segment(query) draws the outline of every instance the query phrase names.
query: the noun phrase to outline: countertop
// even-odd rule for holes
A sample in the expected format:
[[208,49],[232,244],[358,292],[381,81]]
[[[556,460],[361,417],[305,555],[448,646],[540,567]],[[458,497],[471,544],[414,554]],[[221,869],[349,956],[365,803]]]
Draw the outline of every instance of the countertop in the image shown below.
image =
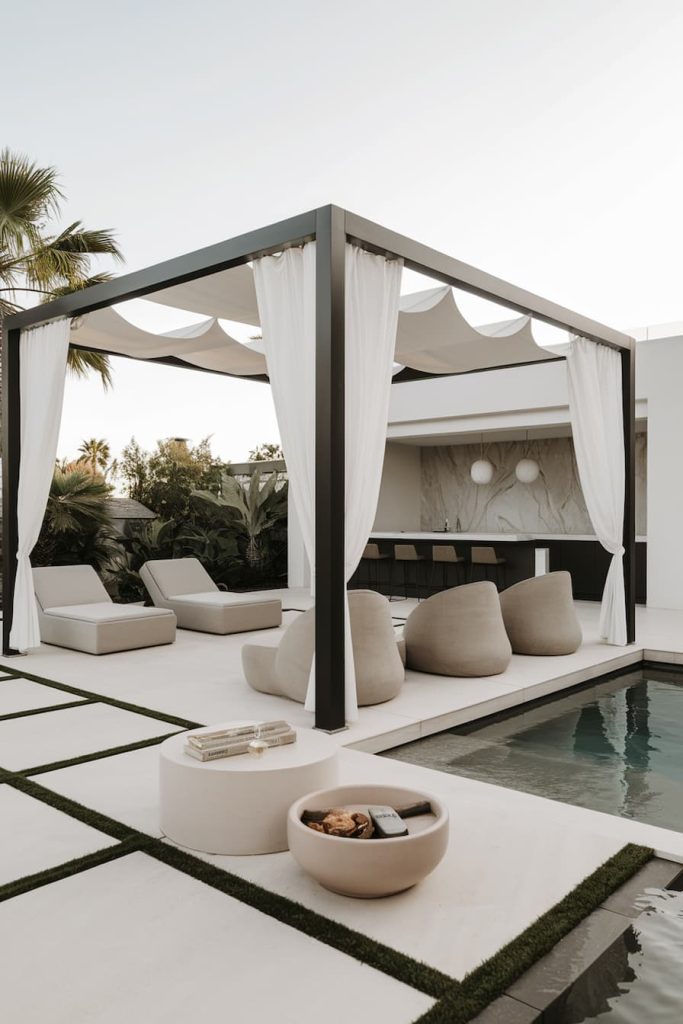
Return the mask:
[[[375,532],[370,535],[370,540],[397,540],[405,538],[428,541],[451,540],[455,542],[460,541],[479,541],[492,543],[511,542],[568,541],[597,542],[597,537],[593,535],[563,534],[531,534],[450,532],[437,531],[429,532],[416,530],[412,531]],[[636,536],[636,543],[647,543],[647,536]]]

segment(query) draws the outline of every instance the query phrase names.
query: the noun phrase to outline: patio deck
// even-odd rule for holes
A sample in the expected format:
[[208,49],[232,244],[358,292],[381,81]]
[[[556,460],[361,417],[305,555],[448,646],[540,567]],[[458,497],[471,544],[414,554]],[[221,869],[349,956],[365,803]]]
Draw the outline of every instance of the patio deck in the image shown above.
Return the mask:
[[[144,836],[158,837],[156,740],[179,726],[97,700],[97,695],[205,724],[232,718],[286,717],[298,727],[310,727],[310,716],[298,705],[252,692],[241,677],[239,649],[254,636],[218,637],[180,632],[175,646],[97,658],[45,646],[27,657],[4,660],[11,669],[88,690],[93,702],[30,680],[0,680],[1,715],[65,704],[77,705],[0,721],[0,765],[10,771],[26,771],[43,795],[0,784],[0,808],[6,827],[0,859],[0,885],[99,851],[122,855],[5,901],[0,908],[0,928],[5,935],[3,1002],[9,1020],[62,1022],[140,1020],[170,1024],[218,1012],[237,1020],[319,1021],[322,1007],[329,1024],[348,1020],[350,999],[356,1021],[377,1021],[377,1004],[384,999],[381,1019],[409,1024],[432,1006],[434,998],[168,865],[122,838],[50,805],[50,794],[75,801]],[[388,706],[362,709],[359,723],[335,737],[341,748],[341,781],[387,780],[436,792],[450,805],[452,828],[449,854],[429,879],[410,891],[382,901],[352,901],[324,891],[302,874],[288,853],[253,857],[199,857],[204,861],[304,905],[457,980],[505,944],[628,841],[650,845],[665,856],[683,861],[683,835],[376,756],[372,753],[575,684],[604,672],[647,659],[683,664],[683,613],[638,609],[638,644],[626,649],[605,647],[596,638],[597,606],[578,605],[587,642],[570,658],[516,658],[503,677],[458,681],[409,673],[402,694]],[[154,745],[61,767],[56,763],[147,740]],[[300,592],[283,592],[284,607],[303,608],[309,600]],[[392,612],[405,616],[411,602],[394,602]],[[276,644],[278,630],[257,637]]]

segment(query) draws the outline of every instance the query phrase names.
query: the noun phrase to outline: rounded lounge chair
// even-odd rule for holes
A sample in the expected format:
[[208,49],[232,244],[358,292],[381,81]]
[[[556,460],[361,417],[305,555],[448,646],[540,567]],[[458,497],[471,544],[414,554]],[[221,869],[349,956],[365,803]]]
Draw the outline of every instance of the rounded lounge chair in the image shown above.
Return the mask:
[[513,651],[518,654],[541,656],[556,656],[574,653],[582,643],[582,636],[573,601],[571,574],[565,571],[559,571],[524,580],[510,587],[500,595],[500,605],[505,626]]
[[117,604],[113,602],[94,569],[88,565],[74,565],[33,568],[33,581],[37,601],[41,642],[96,655],[112,653],[174,643],[176,631],[176,618],[172,611],[129,604]]
[[[401,687],[405,676],[402,655],[402,644],[396,640],[388,600],[374,591],[354,590],[349,593],[349,604],[358,704],[364,706],[382,703],[396,697]],[[252,688],[261,692],[286,697],[300,703],[305,702],[313,658],[315,621],[313,608],[298,616],[285,632],[278,648],[247,644],[242,647],[242,664],[247,681]]]
[[492,582],[483,581],[450,589],[436,594],[419,604],[408,617],[404,631],[407,667],[426,673],[449,676],[470,677],[490,676],[502,673],[510,663],[512,651],[504,626],[497,589]]
[[279,627],[282,621],[282,605],[279,599],[267,598],[257,593],[228,593],[220,590],[196,558],[179,558],[147,561],[140,569],[140,576],[155,606],[172,610],[176,616],[179,628],[222,635]]

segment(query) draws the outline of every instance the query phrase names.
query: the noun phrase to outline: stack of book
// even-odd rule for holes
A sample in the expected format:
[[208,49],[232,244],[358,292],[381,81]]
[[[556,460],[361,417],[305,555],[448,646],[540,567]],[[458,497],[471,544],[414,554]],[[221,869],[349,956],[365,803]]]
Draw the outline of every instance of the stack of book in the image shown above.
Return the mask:
[[188,734],[186,738],[185,753],[201,761],[207,761],[230,756],[247,753],[251,742],[258,740],[269,747],[282,746],[296,742],[296,732],[286,721],[278,720],[255,725],[250,725]]

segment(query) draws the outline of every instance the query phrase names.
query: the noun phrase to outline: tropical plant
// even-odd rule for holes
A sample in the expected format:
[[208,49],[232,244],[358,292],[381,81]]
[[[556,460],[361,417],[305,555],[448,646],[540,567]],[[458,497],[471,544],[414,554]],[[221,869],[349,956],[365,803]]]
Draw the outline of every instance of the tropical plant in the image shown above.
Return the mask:
[[82,461],[90,465],[92,475],[95,476],[101,473],[105,475],[110,465],[111,453],[109,444],[103,439],[92,438],[82,442],[78,450],[83,457]]
[[198,490],[193,493],[193,498],[221,511],[223,518],[238,525],[246,538],[245,557],[248,564],[253,570],[261,566],[267,558],[266,535],[277,523],[285,519],[287,514],[287,484],[277,488],[278,479],[276,473],[271,473],[265,483],[261,486],[261,473],[257,468],[252,475],[248,487],[243,485],[226,471],[221,474],[219,494],[204,490]]
[[90,564],[98,568],[112,556],[119,546],[105,505],[112,489],[99,477],[95,477],[85,468],[55,468],[40,536],[32,556],[33,565]]
[[[0,325],[4,317],[36,302],[45,302],[67,293],[110,279],[112,275],[105,271],[92,272],[92,257],[105,255],[121,262],[122,257],[112,232],[105,229],[88,229],[78,220],[61,229],[52,226],[59,215],[64,196],[54,167],[40,167],[26,156],[4,149],[0,154]],[[92,372],[98,373],[105,387],[111,385],[111,369],[107,355],[72,348],[69,353],[69,369],[80,377]]]

